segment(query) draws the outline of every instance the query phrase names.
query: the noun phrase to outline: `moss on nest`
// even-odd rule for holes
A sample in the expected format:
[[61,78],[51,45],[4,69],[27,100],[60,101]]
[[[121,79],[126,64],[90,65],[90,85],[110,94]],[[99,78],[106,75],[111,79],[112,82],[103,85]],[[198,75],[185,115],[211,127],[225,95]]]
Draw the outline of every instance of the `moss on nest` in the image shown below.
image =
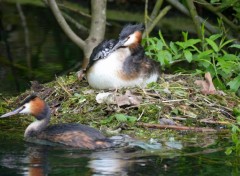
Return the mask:
[[[143,128],[137,127],[134,122],[119,121],[117,118],[110,118],[117,114],[123,114],[130,117],[136,117],[138,122],[153,123],[158,124],[160,119],[169,119],[176,125],[209,127],[216,128],[214,127],[224,126],[228,123],[235,123],[235,118],[233,114],[233,109],[239,105],[240,99],[234,93],[226,92],[226,96],[220,95],[203,95],[198,87],[193,83],[197,78],[193,76],[184,74],[169,75],[165,75],[156,83],[151,83],[146,89],[137,88],[133,88],[114,90],[95,90],[88,86],[86,81],[79,82],[74,74],[59,77],[54,81],[44,84],[39,84],[36,82],[32,82],[32,88],[28,90],[17,97],[6,98],[2,97],[0,108],[1,113],[9,112],[9,107],[14,108],[27,96],[33,92],[48,102],[52,110],[52,118],[51,123],[65,123],[72,122],[86,124],[98,128],[109,128],[113,131],[119,128],[123,129],[127,133],[136,135],[141,137],[145,134],[150,137],[156,137],[159,133],[152,132],[144,132]],[[117,104],[108,104],[104,103],[100,104],[96,102],[96,94],[104,92],[112,92],[119,95],[124,94],[129,89],[133,95],[141,96],[142,102],[138,105],[132,105],[119,107]],[[24,116],[21,121],[24,126],[30,123]]]

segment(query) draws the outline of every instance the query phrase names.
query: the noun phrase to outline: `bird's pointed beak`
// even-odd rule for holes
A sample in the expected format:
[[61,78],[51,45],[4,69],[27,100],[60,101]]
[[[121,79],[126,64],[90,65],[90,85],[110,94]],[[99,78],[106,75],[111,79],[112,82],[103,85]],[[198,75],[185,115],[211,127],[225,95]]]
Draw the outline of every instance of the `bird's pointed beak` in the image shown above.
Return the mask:
[[123,46],[126,41],[124,38],[123,40],[119,40],[117,44],[112,48],[112,51],[114,51]]
[[24,107],[20,107],[12,111],[2,115],[1,117],[0,115],[0,118],[3,118],[15,115],[17,114],[24,109]]

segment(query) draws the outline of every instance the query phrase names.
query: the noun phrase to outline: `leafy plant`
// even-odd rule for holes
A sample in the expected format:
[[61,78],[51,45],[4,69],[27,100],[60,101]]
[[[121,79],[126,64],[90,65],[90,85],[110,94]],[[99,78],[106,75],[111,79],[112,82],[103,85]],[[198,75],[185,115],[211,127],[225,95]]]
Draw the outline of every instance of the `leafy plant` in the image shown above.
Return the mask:
[[137,120],[137,118],[133,116],[129,116],[124,114],[116,114],[112,115],[109,117],[101,121],[102,124],[107,124],[116,120],[118,123],[124,122],[127,123],[135,123]]
[[235,108],[233,112],[238,115],[237,118],[237,125],[233,124],[231,126],[231,137],[233,144],[233,145],[227,148],[225,152],[228,156],[229,155],[233,153],[234,153],[238,156],[240,156],[240,137],[239,139],[240,133],[240,129],[238,125],[240,125],[240,110]]
[[[188,32],[183,32],[183,41],[171,42],[168,44],[164,39],[161,32],[159,32],[159,38],[155,37],[151,38],[147,38],[143,40],[143,44],[146,49],[146,55],[162,64],[160,65],[164,68],[172,66],[174,64],[181,62],[187,62],[193,64],[197,69],[193,70],[189,70],[193,73],[201,73],[210,72],[213,79],[214,85],[222,89],[229,89],[235,92],[240,88],[240,53],[239,51],[234,54],[228,52],[226,49],[232,49],[239,50],[240,46],[239,44],[233,44],[233,40],[227,40],[223,34],[215,34],[202,40],[198,39],[188,39]],[[202,28],[202,32],[204,35],[204,25]]]

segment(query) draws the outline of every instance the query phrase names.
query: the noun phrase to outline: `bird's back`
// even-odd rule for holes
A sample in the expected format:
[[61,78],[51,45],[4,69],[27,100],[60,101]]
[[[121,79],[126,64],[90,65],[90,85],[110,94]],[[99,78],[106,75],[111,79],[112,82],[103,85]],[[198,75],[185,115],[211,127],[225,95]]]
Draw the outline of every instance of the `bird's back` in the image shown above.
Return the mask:
[[109,140],[97,130],[93,128],[84,125],[78,124],[61,124],[59,125],[55,125],[47,127],[47,128],[38,134],[36,136],[37,139],[56,143],[68,146],[80,148],[85,149],[95,149],[111,147],[111,141]]
[[115,45],[116,45],[117,41],[117,40],[112,39],[110,40],[105,40],[100,43],[94,48],[90,57],[89,62],[88,68],[89,68],[96,62],[101,59],[103,59],[107,57],[107,56],[113,52],[112,50]]

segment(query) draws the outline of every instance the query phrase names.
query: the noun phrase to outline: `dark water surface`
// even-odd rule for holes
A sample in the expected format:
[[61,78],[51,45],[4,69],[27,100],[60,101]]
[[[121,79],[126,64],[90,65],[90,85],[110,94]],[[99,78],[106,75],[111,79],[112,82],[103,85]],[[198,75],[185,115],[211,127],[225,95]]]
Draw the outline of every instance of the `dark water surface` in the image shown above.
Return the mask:
[[[32,175],[36,176],[49,175],[73,176],[71,175],[154,175],[171,175],[173,176],[178,175],[182,176],[189,175],[238,175],[239,166],[234,166],[234,158],[225,155],[223,151],[214,151],[214,149],[206,148],[204,150],[200,148],[185,147],[181,150],[170,150],[166,151],[158,150],[142,150],[138,149],[132,150],[126,150],[126,148],[121,148],[98,151],[85,151],[73,149],[53,147],[27,143],[21,140],[14,140],[10,138],[3,138],[7,134],[0,133],[1,137],[0,146],[0,175]],[[13,131],[11,135],[15,135]]]
[[[0,93],[7,94],[15,94],[28,88],[30,88],[30,81],[37,80],[42,83],[48,82],[52,80],[57,76],[68,73],[70,71],[75,71],[80,68],[79,62],[81,62],[82,56],[82,52],[74,43],[69,40],[60,28],[52,14],[48,8],[26,4],[8,3],[4,1],[0,3],[0,49],[0,80],[1,84],[0,89]],[[84,21],[87,23],[86,19],[80,17],[79,22]],[[81,36],[84,34],[80,31],[76,32]],[[25,18],[25,20],[20,17],[21,12]],[[24,22],[27,25],[23,26]],[[78,68],[74,66],[78,65]]]

